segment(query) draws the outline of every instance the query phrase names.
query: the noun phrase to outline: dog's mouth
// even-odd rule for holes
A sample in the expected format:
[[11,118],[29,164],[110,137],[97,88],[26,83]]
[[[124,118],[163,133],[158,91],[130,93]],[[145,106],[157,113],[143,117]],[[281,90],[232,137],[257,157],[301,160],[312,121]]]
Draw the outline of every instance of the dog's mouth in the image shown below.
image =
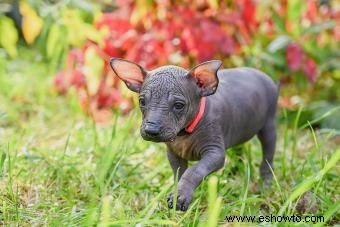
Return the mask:
[[143,139],[147,141],[158,142],[173,142],[176,138],[176,136],[156,136],[143,133],[141,135]]

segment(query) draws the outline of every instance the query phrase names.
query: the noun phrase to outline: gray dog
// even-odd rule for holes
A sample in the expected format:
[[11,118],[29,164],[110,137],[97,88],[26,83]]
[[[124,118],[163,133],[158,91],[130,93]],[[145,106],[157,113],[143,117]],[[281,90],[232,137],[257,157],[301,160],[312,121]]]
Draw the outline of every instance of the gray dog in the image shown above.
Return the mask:
[[[146,140],[157,142],[165,142],[168,148],[167,155],[174,174],[178,173],[178,196],[176,209],[184,211],[189,207],[194,191],[205,177],[224,166],[225,158],[225,149],[243,143],[257,135],[262,145],[263,157],[260,169],[260,174],[264,182],[269,183],[272,178],[271,171],[275,149],[276,137],[275,114],[278,95],[278,86],[265,74],[255,69],[247,68],[220,69],[221,61],[215,60],[205,62],[188,71],[183,68],[175,66],[164,66],[147,72],[138,64],[122,59],[113,58],[110,63],[112,68],[117,76],[122,79],[130,90],[139,93],[139,103],[143,118],[140,132],[142,137]],[[168,206],[172,209],[174,196],[170,194],[168,198]],[[199,160],[198,163],[188,168],[188,161]]]

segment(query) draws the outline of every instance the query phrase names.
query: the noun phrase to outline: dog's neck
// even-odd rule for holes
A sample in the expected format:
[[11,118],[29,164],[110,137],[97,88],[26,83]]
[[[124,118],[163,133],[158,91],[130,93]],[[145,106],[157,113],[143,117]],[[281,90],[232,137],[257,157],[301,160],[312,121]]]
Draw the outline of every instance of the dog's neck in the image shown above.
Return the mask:
[[198,111],[193,119],[189,124],[189,125],[180,131],[177,135],[177,136],[181,136],[189,134],[193,132],[197,125],[200,121],[204,114],[204,112],[206,104],[206,97],[202,97],[200,101]]

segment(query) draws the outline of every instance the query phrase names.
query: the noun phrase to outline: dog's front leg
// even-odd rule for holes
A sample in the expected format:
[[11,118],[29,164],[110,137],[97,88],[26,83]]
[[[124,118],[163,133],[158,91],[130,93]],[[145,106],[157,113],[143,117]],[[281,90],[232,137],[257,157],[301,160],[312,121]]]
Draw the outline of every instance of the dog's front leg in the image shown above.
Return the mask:
[[[178,193],[177,204],[176,209],[179,210],[186,211],[188,208],[192,199],[193,193],[196,188],[206,176],[215,171],[216,171],[224,166],[224,161],[225,157],[223,149],[212,146],[209,149],[202,153],[201,160],[195,165],[187,169],[184,173],[179,181],[178,186]],[[168,199],[168,204],[170,208],[173,203],[173,197]]]
[[176,154],[173,152],[168,148],[167,152],[167,156],[171,167],[173,171],[174,177],[175,180],[176,178],[177,170],[178,172],[178,180],[179,180],[187,168],[188,164],[188,161],[180,157]]
[[[188,161],[183,159],[176,154],[168,148],[167,153],[168,159],[171,167],[173,171],[174,177],[174,183],[176,180],[176,176],[178,170],[178,179],[179,181],[183,174],[186,170],[188,166]],[[169,209],[173,207],[173,193],[170,193],[167,199]]]

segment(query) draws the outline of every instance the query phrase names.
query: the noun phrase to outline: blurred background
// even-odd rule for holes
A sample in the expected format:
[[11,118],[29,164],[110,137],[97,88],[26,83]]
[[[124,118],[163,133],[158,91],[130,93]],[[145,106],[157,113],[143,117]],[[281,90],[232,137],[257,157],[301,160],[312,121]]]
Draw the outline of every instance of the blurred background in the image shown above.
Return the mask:
[[[0,0],[0,226],[85,226],[151,226],[196,226],[207,219],[222,222],[227,226],[224,215],[256,215],[270,214],[316,213],[325,216],[326,224],[331,226],[340,223],[339,170],[340,148],[340,2],[336,0],[154,0],[98,0]],[[209,182],[205,180],[197,190],[190,211],[184,213],[167,210],[166,195],[174,189],[172,172],[167,161],[164,144],[143,141],[139,134],[141,115],[137,107],[137,94],[130,92],[112,72],[108,64],[110,57],[126,58],[150,69],[167,64],[173,64],[188,68],[206,60],[221,59],[225,68],[243,66],[255,67],[281,83],[278,112],[278,137],[275,161],[275,183],[270,190],[258,190],[258,170],[262,156],[259,142],[255,139],[241,146],[227,149],[225,169],[213,174],[218,177],[218,194],[222,202],[220,209],[216,205],[217,185],[212,186],[216,191],[208,190]]]
[[[111,71],[108,65],[110,57],[126,58],[150,69],[167,64],[174,64],[189,68],[200,62],[213,59],[221,59],[225,68],[241,66],[249,66],[257,68],[265,72],[275,80],[281,82],[282,87],[279,104],[294,116],[300,107],[305,107],[301,112],[301,120],[320,118],[325,113],[339,105],[340,88],[339,84],[340,78],[339,46],[340,36],[340,5],[338,1],[326,0],[260,0],[247,0],[231,1],[203,0],[195,1],[139,0],[135,1],[125,0],[109,1],[70,0],[58,1],[22,0],[22,1],[1,1],[0,32],[0,66],[2,73],[7,70],[6,63],[19,58],[28,58],[28,61],[39,62],[48,65],[49,76],[53,77],[53,83],[46,84],[67,99],[69,90],[75,90],[83,110],[99,121],[105,122],[110,116],[111,110],[117,110],[124,114],[128,113],[135,105],[133,97],[121,84]],[[319,121],[313,125],[340,128],[339,111],[335,111],[332,117]]]

